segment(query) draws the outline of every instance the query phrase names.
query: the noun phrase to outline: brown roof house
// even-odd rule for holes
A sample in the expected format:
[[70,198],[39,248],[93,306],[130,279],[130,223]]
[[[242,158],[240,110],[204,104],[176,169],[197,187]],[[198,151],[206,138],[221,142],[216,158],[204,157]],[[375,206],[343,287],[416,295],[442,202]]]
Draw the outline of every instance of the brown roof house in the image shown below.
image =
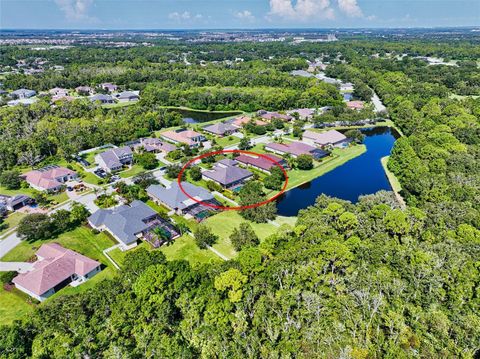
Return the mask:
[[74,171],[64,167],[60,167],[55,165],[47,166],[46,167],[28,172],[23,175],[24,179],[35,189],[42,191],[52,192],[56,192],[62,190],[65,183],[71,180],[74,180],[78,178],[78,174]]
[[306,130],[302,136],[304,142],[315,145],[318,145],[322,147],[327,146],[341,147],[348,144],[349,140],[346,136],[339,132],[335,130],[330,130],[322,133],[308,130]]
[[[249,123],[252,119],[251,117],[247,116],[241,116],[236,118],[231,121],[231,124],[239,128],[242,128],[245,124]],[[267,123],[263,121],[256,119],[254,121],[257,126],[263,126],[267,125]]]
[[282,158],[274,155],[265,155],[269,158],[271,158],[274,162],[269,160],[263,157],[244,154],[242,154],[234,159],[245,166],[253,167],[260,170],[264,172],[268,172],[274,167],[278,165],[274,163],[276,161],[280,166],[285,167],[287,162]]
[[181,143],[189,145],[190,147],[194,147],[199,146],[202,142],[206,140],[204,136],[196,131],[190,130],[185,130],[181,131],[167,131],[160,134],[161,137],[168,141],[175,143]]
[[176,146],[170,143],[161,140],[157,138],[142,138],[138,143],[134,145],[134,150],[139,151],[143,148],[144,151],[149,152],[155,152],[153,153],[163,152],[167,154],[172,151],[176,149]]
[[266,120],[270,121],[274,119],[279,119],[285,121],[290,121],[294,119],[293,116],[286,114],[281,114],[277,112],[271,112],[263,110],[259,110],[257,113],[257,115]]
[[234,188],[242,184],[253,177],[252,172],[238,166],[238,161],[228,159],[224,159],[217,162],[214,167],[210,170],[206,170],[202,172],[202,178],[206,180],[210,180],[215,182],[219,184],[223,187],[229,189]]
[[101,263],[98,262],[71,250],[67,249],[56,243],[49,243],[41,246],[36,254],[38,260],[33,263],[33,270],[20,274],[13,279],[13,282],[17,288],[34,298],[40,301],[44,300],[69,284],[75,286],[84,282],[96,274],[101,271]]

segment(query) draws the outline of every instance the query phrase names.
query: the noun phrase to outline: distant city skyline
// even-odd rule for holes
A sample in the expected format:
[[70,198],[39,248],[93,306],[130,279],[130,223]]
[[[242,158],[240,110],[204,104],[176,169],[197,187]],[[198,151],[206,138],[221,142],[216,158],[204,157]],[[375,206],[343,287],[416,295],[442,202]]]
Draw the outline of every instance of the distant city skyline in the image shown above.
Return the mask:
[[244,0],[238,1],[216,0],[64,0],[0,0],[0,29],[100,29],[105,30],[128,29],[137,30],[160,29],[257,29],[280,28],[375,28],[441,27],[480,26],[480,1],[476,0],[291,0]]

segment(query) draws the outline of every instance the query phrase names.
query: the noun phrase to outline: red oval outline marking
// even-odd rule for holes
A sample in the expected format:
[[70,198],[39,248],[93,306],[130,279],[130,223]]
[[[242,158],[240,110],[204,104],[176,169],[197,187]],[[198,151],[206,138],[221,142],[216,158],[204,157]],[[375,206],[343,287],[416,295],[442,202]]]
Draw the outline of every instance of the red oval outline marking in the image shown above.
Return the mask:
[[[182,167],[177,178],[177,181],[180,189],[187,197],[200,204],[217,209],[224,210],[241,210],[258,207],[264,205],[273,201],[284,193],[288,184],[288,176],[286,171],[284,167],[277,161],[271,158],[267,155],[254,152],[242,150],[221,150],[217,151],[214,151],[202,154],[191,159]],[[196,161],[206,157],[214,156],[219,154],[223,154],[226,153],[239,153],[248,154],[264,158],[272,162],[282,170],[285,180],[284,184],[281,190],[274,196],[264,201],[257,203],[245,206],[228,207],[215,205],[210,203],[205,202],[197,199],[192,196],[185,191],[181,183],[181,179],[184,173],[188,166]]]

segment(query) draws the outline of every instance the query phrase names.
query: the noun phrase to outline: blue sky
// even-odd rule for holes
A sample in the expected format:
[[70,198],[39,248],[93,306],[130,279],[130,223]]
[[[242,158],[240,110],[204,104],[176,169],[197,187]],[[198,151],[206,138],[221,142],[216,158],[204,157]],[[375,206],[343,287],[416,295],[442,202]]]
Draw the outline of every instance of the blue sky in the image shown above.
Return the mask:
[[5,29],[21,28],[34,29],[178,29],[281,28],[382,27],[478,26],[480,23],[480,0],[0,0],[0,28]]

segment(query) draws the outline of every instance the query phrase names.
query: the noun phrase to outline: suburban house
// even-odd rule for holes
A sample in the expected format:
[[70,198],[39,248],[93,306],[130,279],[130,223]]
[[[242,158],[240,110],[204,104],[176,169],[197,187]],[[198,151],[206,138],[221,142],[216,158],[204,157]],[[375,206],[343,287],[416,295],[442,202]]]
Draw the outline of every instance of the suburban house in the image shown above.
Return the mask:
[[210,170],[206,170],[202,172],[202,178],[206,180],[210,180],[215,182],[219,184],[223,187],[229,189],[234,188],[253,177],[253,174],[249,171],[245,169],[238,166],[238,161],[228,159],[224,159],[217,162],[214,167]]
[[[177,181],[173,181],[170,187],[166,188],[160,185],[151,185],[146,190],[150,198],[156,203],[164,206],[180,215],[190,215],[198,220],[200,220],[206,217],[205,215],[215,210],[214,208],[197,202],[186,195],[181,189]],[[198,200],[216,205],[221,205],[210,192],[203,188],[192,184],[188,182],[182,182],[182,187],[189,195]]]
[[278,154],[283,155],[289,154],[294,158],[304,154],[309,155],[316,159],[318,159],[326,156],[327,152],[302,142],[292,141],[294,142],[282,143],[270,143],[265,145],[265,150]]
[[354,85],[352,83],[348,82],[346,83],[341,83],[340,86],[340,91],[343,92],[353,92],[354,90]]
[[218,123],[203,127],[203,130],[218,136],[226,136],[230,135],[238,130],[238,127],[235,126],[229,123]]
[[131,102],[138,101],[140,98],[139,94],[135,92],[127,91],[125,91],[120,93],[115,96],[118,100],[120,102]]
[[136,246],[139,239],[144,239],[156,246],[160,244],[152,233],[155,228],[160,228],[165,236],[165,240],[173,239],[179,236],[177,230],[167,221],[161,218],[156,211],[141,201],[137,200],[128,205],[123,205],[110,209],[99,209],[88,218],[88,223],[95,229],[102,231],[106,231],[116,239],[120,245],[121,250],[127,250]]
[[289,121],[293,120],[293,117],[287,114],[281,114],[277,112],[270,112],[263,110],[259,110],[257,113],[257,115],[266,120],[270,121],[274,119],[279,119],[285,121]]
[[42,245],[36,253],[37,261],[33,263],[33,269],[24,273],[18,275],[12,280],[16,288],[36,299],[42,301],[54,294],[67,285],[77,286],[101,271],[101,263],[98,262],[71,250],[67,249],[56,243],[50,243]]
[[362,110],[364,107],[364,102],[362,101],[358,101],[358,100],[356,101],[350,101],[346,102],[346,104],[347,108],[355,110]]
[[201,134],[192,130],[185,130],[181,131],[167,131],[160,134],[161,137],[168,141],[175,143],[180,143],[189,145],[190,147],[194,147],[199,146],[202,142],[206,140],[204,136]]
[[0,195],[0,207],[4,208],[4,210],[9,211],[15,211],[33,203],[34,203],[34,201],[31,197],[24,195],[6,196],[8,195]]
[[[271,168],[277,166],[275,163],[263,157],[249,155],[245,154],[242,154],[234,159],[241,164],[252,167],[265,172],[270,172]],[[281,166],[285,167],[286,163],[284,159],[280,157],[273,155],[265,155],[269,158],[276,162]]]
[[53,96],[63,97],[68,96],[68,90],[63,88],[56,87],[49,90],[49,94]]
[[7,102],[7,105],[10,106],[22,105],[27,106],[32,104],[38,101],[37,98],[20,98],[22,99],[11,100]]
[[74,180],[78,178],[78,174],[74,171],[64,167],[60,167],[55,165],[51,165],[43,168],[31,171],[24,174],[22,176],[31,187],[40,191],[55,192],[62,190],[65,183],[71,180]]
[[134,144],[134,148],[137,152],[142,149],[147,152],[154,152],[156,153],[163,152],[167,154],[172,151],[176,149],[176,146],[169,143],[161,140],[157,138],[142,138],[138,143]]
[[115,103],[115,101],[113,97],[109,95],[101,94],[97,94],[90,97],[90,99],[91,102],[96,102],[98,101],[103,104],[111,104]]
[[92,95],[95,93],[94,89],[88,86],[79,86],[75,88],[75,90],[78,94],[83,95]]
[[[252,118],[248,116],[241,116],[232,120],[231,123],[234,126],[241,128],[252,120]],[[267,125],[267,123],[263,121],[256,119],[255,118],[254,123],[258,126],[263,126]]]
[[110,83],[103,83],[99,85],[102,89],[111,93],[116,91],[118,87],[117,85]]
[[287,112],[289,115],[294,116],[295,112],[296,113],[298,114],[300,119],[304,120],[311,119],[315,114],[315,109],[305,108],[302,108],[298,109],[294,109]]
[[349,141],[347,137],[341,133],[335,130],[330,130],[322,133],[309,130],[307,130],[302,134],[303,141],[312,144],[318,145],[322,147],[332,145],[330,146],[341,147],[348,143]]
[[14,91],[10,93],[10,96],[15,99],[24,99],[32,97],[36,95],[36,91],[22,88]]
[[123,146],[125,147],[114,148],[101,153],[95,156],[95,162],[103,169],[108,172],[111,172],[121,170],[124,166],[133,164],[133,153],[129,146]]

